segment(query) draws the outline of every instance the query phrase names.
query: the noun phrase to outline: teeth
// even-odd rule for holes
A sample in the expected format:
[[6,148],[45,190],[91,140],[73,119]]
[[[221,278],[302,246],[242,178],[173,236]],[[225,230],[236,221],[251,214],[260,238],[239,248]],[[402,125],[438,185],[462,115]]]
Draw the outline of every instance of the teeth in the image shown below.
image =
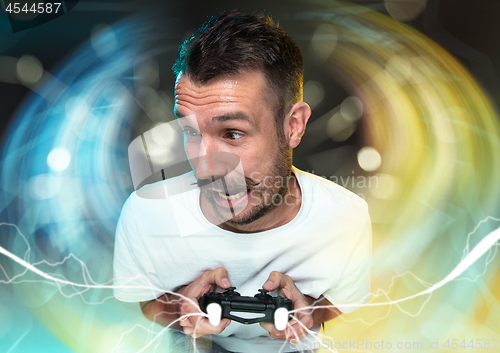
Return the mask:
[[218,193],[220,197],[227,200],[232,200],[230,201],[243,197],[246,193],[246,191],[243,191],[237,194],[229,196],[225,194],[220,192]]

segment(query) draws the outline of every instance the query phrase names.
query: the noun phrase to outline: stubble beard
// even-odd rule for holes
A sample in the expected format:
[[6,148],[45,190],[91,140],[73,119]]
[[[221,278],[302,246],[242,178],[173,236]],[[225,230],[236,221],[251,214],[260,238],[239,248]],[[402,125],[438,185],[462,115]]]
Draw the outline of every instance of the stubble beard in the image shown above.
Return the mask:
[[[220,207],[213,198],[204,193],[211,205],[215,213],[221,220],[225,220],[225,224],[232,226],[240,226],[250,224],[260,219],[279,206],[280,206],[289,190],[289,181],[291,174],[292,158],[290,149],[285,146],[281,145],[279,150],[276,155],[273,162],[273,167],[268,177],[274,181],[271,186],[259,185],[251,187],[250,195],[250,199],[256,199],[256,195],[259,195],[257,204],[255,204],[249,200],[248,204],[253,206],[251,209],[237,213],[232,212],[232,216],[229,220],[220,212]],[[272,195],[270,202],[264,200],[264,195]],[[228,209],[223,212],[229,212]],[[278,188],[275,184],[279,184]]]

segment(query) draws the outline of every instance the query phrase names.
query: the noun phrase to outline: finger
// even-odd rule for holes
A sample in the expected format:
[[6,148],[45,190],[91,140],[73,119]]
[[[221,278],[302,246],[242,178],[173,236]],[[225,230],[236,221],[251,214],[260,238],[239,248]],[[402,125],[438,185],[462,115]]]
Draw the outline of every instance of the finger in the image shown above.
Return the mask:
[[262,287],[264,289],[269,291],[273,291],[281,287],[285,287],[287,285],[285,275],[277,271],[272,271],[270,275]]
[[187,335],[191,336],[194,338],[198,338],[211,333],[212,332],[206,331],[201,327],[200,322],[203,320],[199,320],[197,324],[194,326],[183,327],[183,332]]
[[204,294],[213,290],[214,284],[224,289],[231,287],[231,284],[228,278],[226,269],[224,267],[220,267],[214,270],[206,271],[198,278],[185,288],[182,294],[183,295],[195,301],[195,302],[204,295]]
[[[300,324],[292,329],[286,329],[282,331],[277,330],[272,322],[261,322],[260,324],[265,330],[269,332],[269,336],[274,339],[277,339],[285,341],[289,341],[296,337],[299,340],[307,336],[307,333],[302,332],[303,330],[299,332],[301,327]],[[292,323],[296,323],[297,321],[292,319],[287,325],[289,328]]]
[[186,317],[181,317],[179,321],[180,326],[185,327],[193,327],[188,318]]
[[298,322],[296,318],[294,317],[292,317],[288,322],[286,327],[289,327],[297,323]]
[[228,278],[227,272],[225,268],[224,267],[220,267],[214,270],[205,272],[202,277],[204,281],[203,285],[208,286],[206,285],[211,285],[215,284],[221,288],[225,289],[231,287],[231,284]]
[[198,322],[197,321],[197,326],[198,330],[208,333],[213,334],[217,334],[221,333],[230,323],[232,321],[226,318],[221,319],[220,323],[216,326],[213,326],[207,318],[203,318],[203,319]]
[[269,336],[274,339],[284,340],[286,339],[285,335],[285,331],[279,331],[275,328],[274,323],[270,322],[260,322],[260,326],[269,332]]
[[298,320],[308,329],[313,326],[314,322],[312,315],[312,309],[307,300],[299,299],[294,302],[294,308],[295,312],[294,315],[294,319]]
[[197,301],[192,298],[185,298],[181,304],[179,308],[180,314],[180,325],[184,327],[195,327],[200,319],[204,318],[204,315],[197,304]]
[[198,299],[211,289],[209,285],[204,284],[201,279],[203,275],[194,281],[183,290],[180,300],[184,302],[189,302],[193,305],[198,303]]
[[303,327],[303,329],[309,329],[314,325],[314,321],[311,314],[307,314],[299,317],[298,318],[301,324],[301,327]]
[[299,299],[303,299],[304,297],[302,293],[298,289],[293,281],[290,276],[281,273],[277,271],[273,271],[270,275],[266,282],[264,283],[263,288],[269,291],[279,289],[281,295],[292,300],[294,302]]
[[230,319],[224,318],[226,319],[222,319],[220,323],[217,327],[216,333],[214,334],[219,334],[223,331],[230,325],[231,321]]
[[301,339],[307,336],[309,332],[309,330],[313,325],[313,320],[311,315],[306,315],[299,320],[295,317],[290,320],[287,327],[285,331],[286,336],[289,337],[297,336],[300,340]]
[[286,340],[290,342],[294,341],[296,342],[302,340],[308,334],[302,334],[298,333],[295,331],[291,331],[286,334]]
[[299,340],[307,336],[308,333],[302,325],[298,322],[296,322],[296,323],[286,328],[285,332],[285,336],[288,338],[296,338]]
[[205,319],[208,323],[208,319],[204,318],[204,314],[200,312],[194,312],[196,313],[192,313],[188,318],[190,324],[196,328],[200,326],[200,322],[201,324]]
[[219,325],[215,327],[210,324],[207,318],[203,318],[197,321],[195,327],[187,327],[189,334],[196,338],[205,335],[210,335],[219,334],[232,322],[228,319],[222,319]]
[[275,328],[274,323],[270,322],[260,322],[260,326],[270,333],[275,330]]
[[183,330],[184,334],[191,336],[193,335],[194,331],[194,327],[184,327]]
[[199,320],[203,318],[204,314],[200,312],[196,311],[197,312],[185,312],[181,314],[179,318],[179,322],[180,326],[185,327],[193,327],[193,328],[197,325]]
[[299,340],[307,336],[308,334],[308,330],[313,326],[314,322],[312,317],[309,313],[308,315],[295,316],[289,321],[286,329],[285,330],[285,335],[288,337],[293,337],[297,336]]
[[193,317],[190,317],[189,320],[190,321],[190,325],[183,327],[183,329],[184,333],[193,337],[196,338],[200,337],[206,334],[201,328],[201,324],[200,323],[202,322],[203,318],[196,318],[196,320],[192,320]]

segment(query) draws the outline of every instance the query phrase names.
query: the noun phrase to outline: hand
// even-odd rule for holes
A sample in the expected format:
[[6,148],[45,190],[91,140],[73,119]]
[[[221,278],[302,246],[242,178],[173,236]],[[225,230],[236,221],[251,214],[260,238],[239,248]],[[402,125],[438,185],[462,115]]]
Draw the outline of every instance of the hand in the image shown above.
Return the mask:
[[311,307],[307,299],[298,289],[290,277],[274,270],[265,283],[262,288],[269,291],[273,291],[278,289],[278,294],[291,300],[292,300],[294,310],[298,310],[292,319],[288,322],[287,327],[284,331],[278,331],[272,322],[261,322],[260,325],[269,332],[270,337],[273,338],[285,341],[298,341],[305,337],[308,333],[306,329],[312,328],[313,324],[312,309],[304,309],[309,307]]
[[229,319],[223,318],[219,325],[215,327],[210,324],[208,319],[202,315],[197,301],[206,293],[214,290],[216,285],[224,289],[231,287],[231,283],[227,277],[227,272],[225,268],[220,267],[214,270],[204,272],[202,275],[187,286],[178,291],[183,297],[179,305],[180,318],[179,322],[183,329],[184,333],[196,338],[206,335],[217,334],[221,333],[231,322]]

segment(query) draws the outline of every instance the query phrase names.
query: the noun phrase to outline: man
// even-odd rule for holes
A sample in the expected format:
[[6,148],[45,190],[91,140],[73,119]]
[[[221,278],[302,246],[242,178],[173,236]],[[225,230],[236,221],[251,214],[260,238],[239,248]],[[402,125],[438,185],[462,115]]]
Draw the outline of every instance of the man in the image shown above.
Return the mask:
[[[343,312],[352,312],[368,299],[371,229],[366,203],[357,196],[335,184],[292,167],[292,149],[299,144],[311,112],[302,99],[303,64],[300,50],[290,37],[268,18],[226,11],[214,17],[181,46],[179,58],[174,66],[176,76],[174,112],[185,135],[184,148],[194,171],[153,185],[152,189],[162,187],[166,196],[161,200],[147,199],[134,192],[124,206],[117,229],[115,252],[115,295],[119,300],[141,302],[142,311],[147,318],[179,330],[172,332],[175,352],[186,345],[187,349],[228,352],[288,352],[302,350],[296,345],[299,340],[313,342],[321,324]],[[200,312],[198,302],[204,293],[226,289],[234,285],[242,295],[254,295],[260,287],[291,299],[296,312],[284,331],[278,331],[271,322],[251,325],[244,325],[224,319],[214,328]]]

